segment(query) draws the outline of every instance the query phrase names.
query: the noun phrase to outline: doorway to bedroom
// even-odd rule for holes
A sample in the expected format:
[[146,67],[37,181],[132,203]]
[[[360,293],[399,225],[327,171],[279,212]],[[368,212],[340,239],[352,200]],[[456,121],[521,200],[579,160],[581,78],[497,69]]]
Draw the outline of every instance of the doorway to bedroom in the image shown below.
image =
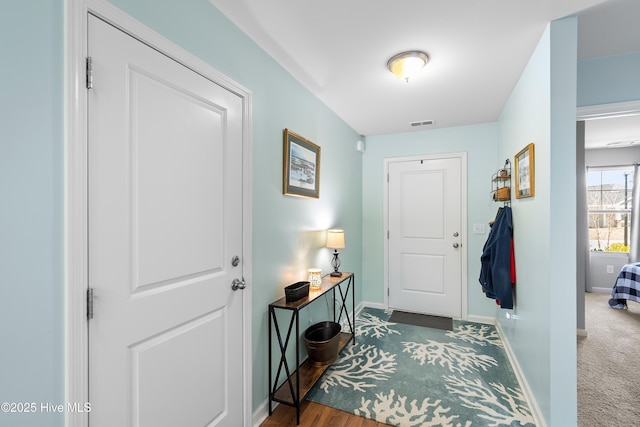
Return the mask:
[[[640,162],[640,115],[635,114],[584,121],[584,174],[583,187],[584,202],[578,209],[578,225],[583,217],[582,232],[578,234],[578,245],[582,248],[577,255],[586,257],[583,270],[585,287],[578,296],[578,313],[583,309],[582,327],[578,316],[578,328],[584,327],[578,337],[577,348],[578,425],[628,425],[638,418],[640,414],[634,407],[623,402],[626,395],[637,395],[638,376],[634,374],[640,367],[633,349],[638,347],[635,335],[627,332],[637,328],[640,317],[640,304],[629,301],[628,310],[616,310],[609,308],[608,302],[618,274],[623,266],[634,260],[630,255],[631,248],[637,243],[631,225],[634,220],[634,189],[640,181],[636,176],[636,165]],[[629,408],[612,414],[608,409],[614,406]],[[625,104],[625,110],[630,110],[633,105]],[[636,102],[635,106],[640,110],[640,104]]]

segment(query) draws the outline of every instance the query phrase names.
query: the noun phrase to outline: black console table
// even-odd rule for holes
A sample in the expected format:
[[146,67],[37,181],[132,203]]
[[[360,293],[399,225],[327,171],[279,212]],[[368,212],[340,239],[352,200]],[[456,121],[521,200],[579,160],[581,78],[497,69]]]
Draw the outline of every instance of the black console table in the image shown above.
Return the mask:
[[[317,382],[330,365],[316,366],[307,359],[300,363],[299,331],[299,311],[320,297],[331,291],[333,295],[333,321],[340,323],[343,313],[350,330],[341,332],[339,342],[339,352],[352,340],[355,345],[355,313],[350,314],[346,305],[350,292],[353,311],[355,308],[355,289],[354,274],[345,272],[339,277],[332,277],[328,275],[323,277],[320,290],[310,290],[308,297],[288,303],[284,297],[270,304],[269,311],[269,416],[273,412],[272,403],[277,402],[296,408],[297,424],[300,420],[300,405]],[[276,316],[276,310],[291,310],[291,315],[286,335],[283,340],[282,332]],[[275,379],[273,377],[273,369],[272,334],[275,330],[280,352],[279,363]],[[293,372],[286,358],[286,352],[290,342],[291,335],[294,330],[296,361]],[[286,380],[278,387],[282,373],[286,375]],[[339,313],[336,309],[336,300],[340,303]],[[336,299],[336,288],[339,292],[339,300]]]

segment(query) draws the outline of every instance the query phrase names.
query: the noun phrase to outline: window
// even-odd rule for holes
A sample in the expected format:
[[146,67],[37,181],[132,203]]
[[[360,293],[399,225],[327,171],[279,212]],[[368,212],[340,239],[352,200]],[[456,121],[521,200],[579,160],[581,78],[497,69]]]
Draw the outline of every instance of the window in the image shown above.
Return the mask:
[[587,168],[587,195],[590,250],[613,252],[629,252],[630,241],[631,211],[631,203],[633,184],[633,166],[610,168]]

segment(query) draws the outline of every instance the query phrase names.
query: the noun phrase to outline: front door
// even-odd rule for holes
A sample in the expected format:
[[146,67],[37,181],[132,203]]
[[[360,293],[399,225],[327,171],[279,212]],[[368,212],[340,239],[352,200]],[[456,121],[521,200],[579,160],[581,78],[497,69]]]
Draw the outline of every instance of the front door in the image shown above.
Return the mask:
[[389,227],[388,242],[388,265],[389,307],[406,311],[451,317],[462,317],[462,235],[461,188],[462,156],[442,156],[414,160],[388,162],[388,223]]
[[243,417],[243,348],[243,291],[231,289],[233,279],[242,279],[243,260],[231,261],[242,254],[242,99],[208,79],[94,16],[88,18],[88,47],[93,69],[93,86],[88,95],[88,215],[89,285],[94,295],[94,316],[89,322],[89,397],[92,406],[89,418],[91,427],[133,426],[158,427],[226,425],[239,427],[247,422]]

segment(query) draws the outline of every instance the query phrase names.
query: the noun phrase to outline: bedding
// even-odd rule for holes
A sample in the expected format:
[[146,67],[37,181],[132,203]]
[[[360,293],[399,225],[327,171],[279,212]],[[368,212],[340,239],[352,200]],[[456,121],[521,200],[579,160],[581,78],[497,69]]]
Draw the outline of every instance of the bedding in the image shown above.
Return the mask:
[[614,286],[611,293],[611,298],[608,303],[610,307],[621,309],[626,308],[626,302],[629,300],[640,302],[640,263],[632,263],[623,266],[618,275]]

